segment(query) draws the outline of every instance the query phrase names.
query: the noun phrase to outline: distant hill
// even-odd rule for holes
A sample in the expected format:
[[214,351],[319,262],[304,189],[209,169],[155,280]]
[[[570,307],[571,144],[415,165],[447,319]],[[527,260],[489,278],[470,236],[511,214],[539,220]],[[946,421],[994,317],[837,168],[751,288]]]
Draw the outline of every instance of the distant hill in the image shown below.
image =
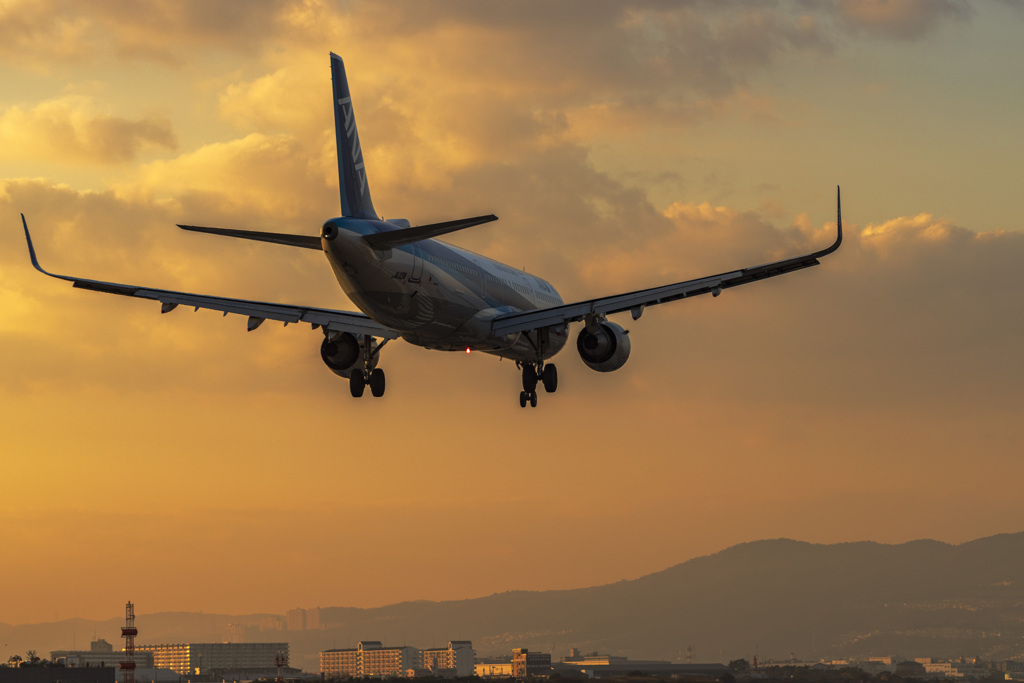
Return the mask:
[[[321,610],[324,630],[253,633],[262,615],[233,616],[173,613],[138,616],[144,642],[220,641],[229,622],[251,624],[247,640],[289,641],[294,665],[315,671],[319,650],[353,646],[361,638],[424,647],[445,645],[449,639],[471,639],[479,655],[506,654],[515,646],[552,652],[556,659],[571,647],[638,658],[682,660],[690,646],[697,661],[725,661],[740,657],[813,659],[893,654],[940,657],[978,656],[996,660],[1024,657],[1024,533],[994,536],[959,545],[923,540],[893,546],[869,542],[821,545],[782,539],[746,543],[637,579],[601,586],[559,591],[514,591],[471,600],[436,602],[409,602],[369,609],[336,607]],[[42,652],[71,646],[71,630],[76,631],[79,647],[86,648],[92,632],[117,633],[121,622],[74,621],[15,627],[0,625],[0,638],[20,652],[32,647]]]

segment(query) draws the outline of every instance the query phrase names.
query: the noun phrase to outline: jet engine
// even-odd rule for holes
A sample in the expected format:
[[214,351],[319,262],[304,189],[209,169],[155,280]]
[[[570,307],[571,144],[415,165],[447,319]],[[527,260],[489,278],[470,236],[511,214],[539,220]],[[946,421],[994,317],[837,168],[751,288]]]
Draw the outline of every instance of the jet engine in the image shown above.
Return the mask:
[[[341,377],[349,378],[353,368],[361,365],[363,355],[364,343],[358,340],[352,334],[345,332],[333,339],[325,338],[321,346],[321,355],[324,362],[332,372]],[[370,370],[376,365],[377,355],[373,354],[371,357]],[[376,340],[371,339],[371,353],[376,346]]]
[[621,368],[628,359],[630,351],[630,342],[627,331],[617,324],[605,321],[592,330],[585,327],[581,330],[577,338],[577,348],[581,358],[588,367],[598,372],[610,372]]

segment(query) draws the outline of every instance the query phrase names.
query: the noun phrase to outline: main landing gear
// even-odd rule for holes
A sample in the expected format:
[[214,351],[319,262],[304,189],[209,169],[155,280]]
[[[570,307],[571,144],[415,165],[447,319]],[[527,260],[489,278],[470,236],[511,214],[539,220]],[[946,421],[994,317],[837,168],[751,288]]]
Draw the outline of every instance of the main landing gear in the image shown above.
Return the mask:
[[381,397],[385,394],[386,383],[385,372],[381,369],[376,367],[379,351],[390,341],[386,339],[378,345],[372,337],[366,336],[360,344],[362,358],[351,367],[349,379],[351,396],[358,399],[364,395],[365,389],[369,385],[371,395],[375,397]]
[[385,390],[385,375],[383,369],[376,368],[371,371],[361,370],[353,370],[350,376],[350,392],[353,397],[358,398],[363,396],[366,386],[369,385],[372,396],[377,397],[383,397]]
[[528,404],[532,407],[536,407],[538,401],[537,386],[539,381],[547,393],[553,393],[557,390],[558,379],[556,366],[552,364],[546,364],[541,361],[536,363],[523,363],[519,364],[522,369],[522,381],[523,389],[520,393],[519,400],[521,408]]

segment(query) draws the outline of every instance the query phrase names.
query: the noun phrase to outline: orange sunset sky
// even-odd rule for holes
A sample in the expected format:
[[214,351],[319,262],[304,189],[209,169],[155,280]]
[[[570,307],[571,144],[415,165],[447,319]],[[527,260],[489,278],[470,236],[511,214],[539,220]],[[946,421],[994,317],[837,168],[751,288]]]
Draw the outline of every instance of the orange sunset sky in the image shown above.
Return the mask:
[[[246,613],[318,606],[373,606],[411,599],[459,599],[515,589],[575,588],[640,576],[740,542],[781,536],[822,543],[865,540],[895,543],[926,537],[954,543],[1024,528],[1018,484],[1024,480],[1024,235],[1020,204],[1024,139],[1024,8],[1018,0],[797,0],[434,2],[0,1],[0,448],[1,622],[118,617],[130,598],[140,614],[169,610]],[[160,316],[158,303],[72,289],[31,269],[18,213],[25,212],[44,268],[70,275],[210,294],[350,309],[322,254],[183,232],[174,223],[314,234],[339,211],[328,52],[345,58],[375,206],[385,216],[422,224],[494,212],[502,220],[453,235],[450,241],[543,276],[569,301],[688,279],[820,249],[835,236],[835,185],[842,185],[846,242],[822,266],[709,297],[652,308],[630,328],[633,354],[623,370],[605,375],[587,370],[571,347],[557,357],[561,388],[534,410],[520,410],[515,365],[486,355],[430,352],[397,341],[383,350],[388,396],[355,400],[319,358],[320,331],[271,323],[246,334],[244,318],[182,309]]]

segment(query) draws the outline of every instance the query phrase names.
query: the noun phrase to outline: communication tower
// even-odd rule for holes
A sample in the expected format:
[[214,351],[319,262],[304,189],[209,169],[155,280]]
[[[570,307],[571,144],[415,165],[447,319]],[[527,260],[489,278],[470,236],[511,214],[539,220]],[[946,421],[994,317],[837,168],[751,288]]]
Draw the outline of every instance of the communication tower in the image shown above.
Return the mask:
[[276,683],[283,683],[283,667],[287,666],[288,662],[288,658],[284,651],[279,651],[276,656],[274,661],[277,668],[277,672]]
[[133,604],[129,601],[126,606],[126,623],[122,630],[122,636],[125,640],[124,654],[125,656],[124,660],[120,662],[120,668],[123,683],[135,683],[134,639],[138,632],[134,624],[135,617]]

